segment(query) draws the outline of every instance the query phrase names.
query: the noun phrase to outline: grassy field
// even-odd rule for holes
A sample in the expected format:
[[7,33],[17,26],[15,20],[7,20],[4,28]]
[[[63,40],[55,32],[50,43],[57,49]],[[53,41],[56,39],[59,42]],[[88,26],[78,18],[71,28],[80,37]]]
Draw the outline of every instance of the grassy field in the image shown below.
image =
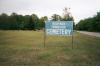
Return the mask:
[[46,36],[46,46],[44,49],[44,33],[41,31],[0,31],[0,66],[100,66],[100,38],[95,37],[86,35],[85,34],[81,34],[76,32],[74,32],[74,47],[72,50],[72,44],[71,37],[60,36]]

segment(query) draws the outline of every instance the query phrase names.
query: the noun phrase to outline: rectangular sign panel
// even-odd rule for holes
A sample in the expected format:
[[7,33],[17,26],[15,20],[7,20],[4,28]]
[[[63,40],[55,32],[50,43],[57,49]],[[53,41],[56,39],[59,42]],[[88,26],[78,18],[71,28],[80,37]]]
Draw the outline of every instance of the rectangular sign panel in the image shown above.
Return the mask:
[[73,28],[73,21],[46,21],[45,24],[46,35],[53,35],[66,36],[72,36]]

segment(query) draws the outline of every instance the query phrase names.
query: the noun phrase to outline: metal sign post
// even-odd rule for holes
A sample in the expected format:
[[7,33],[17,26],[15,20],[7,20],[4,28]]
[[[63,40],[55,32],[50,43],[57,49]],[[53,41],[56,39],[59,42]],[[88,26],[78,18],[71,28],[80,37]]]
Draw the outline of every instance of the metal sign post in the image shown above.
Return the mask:
[[45,47],[45,43],[46,39],[45,28],[45,23],[44,26],[44,49]]
[[[74,27],[72,27],[72,50],[74,48],[73,41],[73,31],[74,33],[73,29]],[[73,24],[71,25],[73,26]]]
[[72,50],[73,48],[73,31],[72,33]]

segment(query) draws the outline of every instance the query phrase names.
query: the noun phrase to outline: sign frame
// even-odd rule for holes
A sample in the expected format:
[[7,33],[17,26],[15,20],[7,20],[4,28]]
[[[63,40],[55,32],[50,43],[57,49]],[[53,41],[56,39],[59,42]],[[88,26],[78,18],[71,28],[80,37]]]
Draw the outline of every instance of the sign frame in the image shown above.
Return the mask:
[[72,36],[73,28],[73,21],[46,21],[45,24],[45,31],[46,35],[51,35],[64,36]]
[[[44,49],[46,45],[46,22],[59,22],[57,21],[45,21],[44,28]],[[69,36],[71,36],[72,36],[72,48],[73,50],[73,23],[75,22],[71,21],[58,21],[61,22],[72,22],[72,35]],[[68,36],[68,35],[57,35],[60,36]],[[56,34],[55,36],[57,36]],[[47,33],[47,35],[48,35],[48,34]]]

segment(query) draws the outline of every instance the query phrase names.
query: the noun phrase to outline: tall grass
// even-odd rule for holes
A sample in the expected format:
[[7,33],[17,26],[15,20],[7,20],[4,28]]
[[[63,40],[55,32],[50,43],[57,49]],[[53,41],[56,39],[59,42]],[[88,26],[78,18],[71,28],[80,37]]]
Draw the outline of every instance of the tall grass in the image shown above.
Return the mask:
[[74,33],[73,40],[74,38],[74,47],[72,50],[72,37],[62,36],[46,36],[46,46],[44,49],[44,35],[43,31],[0,31],[0,65],[3,66],[7,65],[8,66],[24,65],[29,66],[100,66],[100,38],[90,36],[83,34],[82,34],[75,32]]

